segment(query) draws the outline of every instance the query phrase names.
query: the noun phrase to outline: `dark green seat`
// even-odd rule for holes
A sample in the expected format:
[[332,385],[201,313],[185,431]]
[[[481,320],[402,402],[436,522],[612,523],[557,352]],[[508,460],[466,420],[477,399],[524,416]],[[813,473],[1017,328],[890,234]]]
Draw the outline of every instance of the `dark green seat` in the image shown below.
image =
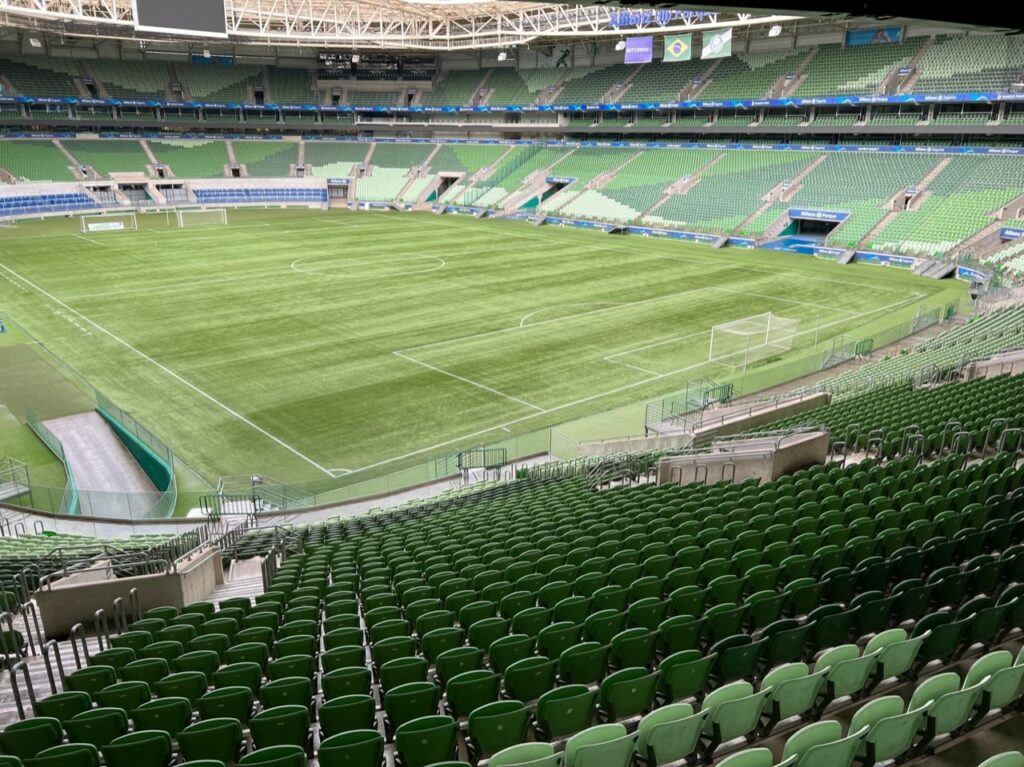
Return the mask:
[[56,694],[37,700],[33,703],[33,709],[35,716],[55,719],[63,723],[78,714],[91,708],[92,701],[88,693],[77,691],[71,691]]
[[604,677],[607,671],[610,647],[596,642],[585,642],[573,646],[563,651],[559,658],[559,677],[564,683],[573,684],[590,684],[595,683]]
[[474,709],[498,700],[501,678],[493,672],[486,670],[475,670],[465,672],[449,680],[446,689],[445,701],[447,710],[454,719],[465,719]]
[[641,668],[626,668],[611,674],[602,681],[599,689],[598,714],[604,721],[616,721],[645,713],[651,709],[659,676],[658,672],[650,673]]
[[389,690],[406,683],[427,681],[428,665],[426,658],[418,656],[392,659],[379,667],[379,677],[381,688],[384,695]]
[[249,726],[255,748],[262,749],[270,746],[293,745],[306,750],[309,742],[310,715],[307,706],[291,705],[284,705],[259,712],[250,719]]
[[172,760],[173,752],[171,739],[167,732],[156,730],[139,730],[117,738],[101,749],[107,767],[168,767]]
[[307,762],[306,752],[302,747],[291,745],[278,745],[265,747],[249,753],[242,757],[238,763],[239,767],[304,767]]
[[196,701],[208,690],[208,682],[205,674],[198,671],[186,671],[171,674],[158,681],[154,686],[156,695],[161,698],[170,697],[186,698],[194,708]]
[[140,706],[130,714],[136,730],[162,730],[174,737],[190,723],[193,705],[188,699],[175,697],[154,700]]
[[69,743],[51,747],[41,751],[35,756],[24,760],[25,767],[99,767],[100,762],[99,751],[95,746],[85,743]]
[[419,718],[406,722],[399,727],[395,733],[396,763],[403,767],[424,767],[453,759],[456,755],[458,729],[454,720],[446,716],[433,715]]
[[541,656],[533,656],[516,661],[506,668],[503,675],[504,692],[507,697],[526,702],[537,700],[544,692],[554,688],[558,667],[557,661]]
[[128,716],[122,708],[94,708],[76,715],[64,723],[64,728],[68,735],[69,741],[74,742],[88,743],[98,748],[104,747],[117,738],[127,733],[129,729]]
[[258,697],[264,709],[270,709],[281,706],[310,706],[314,692],[312,681],[307,677],[285,677],[263,684],[258,691]]
[[376,706],[374,699],[368,694],[351,694],[333,698],[320,706],[319,711],[319,721],[322,737],[328,738],[341,733],[375,728]]
[[314,654],[295,654],[275,658],[268,663],[268,675],[271,680],[300,676],[312,680],[316,670],[316,659]]
[[717,659],[717,655],[713,652],[707,655],[695,650],[685,650],[671,655],[663,659],[658,667],[659,675],[657,694],[660,701],[669,703],[690,698],[700,694],[707,686],[711,671]]
[[403,724],[415,719],[434,715],[438,710],[440,698],[440,692],[437,686],[428,682],[416,682],[397,687],[387,692],[384,697],[385,722],[389,732],[393,733]]
[[491,756],[501,750],[515,744],[524,742],[531,712],[520,702],[515,700],[504,700],[481,705],[470,712],[468,719],[467,731],[468,735],[466,742],[471,761],[475,762]]
[[222,667],[213,672],[212,681],[215,688],[242,686],[250,689],[255,696],[263,677],[261,668],[257,663],[240,661]]
[[129,712],[151,699],[151,691],[149,685],[141,681],[128,681],[111,685],[98,692],[94,697],[98,705],[102,707],[113,707],[122,709]]
[[37,716],[33,718],[17,721],[6,726],[0,734],[0,751],[5,754],[17,757],[23,761],[35,756],[41,751],[58,745],[63,741],[62,723],[54,717]]
[[173,665],[176,672],[195,671],[202,672],[207,679],[211,679],[214,673],[220,665],[220,658],[216,652],[208,650],[197,650],[185,653],[174,660]]
[[63,681],[64,689],[68,691],[82,692],[86,693],[91,697],[104,688],[115,683],[118,677],[115,670],[112,666],[98,665],[76,670],[66,676]]
[[319,763],[325,767],[380,767],[384,760],[384,739],[375,729],[360,729],[340,733],[329,737],[321,742],[318,752]]
[[178,734],[177,740],[181,756],[187,760],[213,759],[228,763],[238,762],[242,749],[242,725],[236,717],[204,719],[189,726]]
[[321,686],[325,699],[329,701],[337,697],[358,694],[369,695],[371,688],[372,674],[365,666],[354,666],[335,669],[321,676]]
[[208,692],[197,700],[196,706],[201,719],[224,718],[233,718],[246,725],[253,711],[254,697],[252,690],[245,686],[224,686]]
[[573,734],[590,726],[595,714],[598,691],[589,689],[585,684],[570,684],[550,690],[542,695],[537,702],[534,726],[540,739],[549,740]]

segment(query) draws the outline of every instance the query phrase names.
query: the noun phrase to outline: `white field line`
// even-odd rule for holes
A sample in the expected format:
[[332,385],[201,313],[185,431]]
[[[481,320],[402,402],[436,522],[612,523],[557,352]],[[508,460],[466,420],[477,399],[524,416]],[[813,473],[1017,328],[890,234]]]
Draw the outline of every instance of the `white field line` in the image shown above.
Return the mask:
[[409,362],[419,365],[467,384],[481,389],[539,412],[546,412],[542,408],[483,384],[448,371],[433,365],[414,358],[400,351],[393,351],[392,354]]
[[1,263],[0,268],[17,278],[71,313],[164,372],[169,376],[244,423],[301,459],[329,476],[330,472],[326,468],[222,402],[198,387],[168,367],[149,356],[128,342],[71,307],[55,296]]
[[97,240],[86,237],[79,234],[73,234],[72,236],[85,241],[98,245],[102,247],[108,247],[108,244],[97,241]]
[[[352,470],[354,473],[386,465],[480,436],[500,429],[507,430],[511,426],[539,417],[580,405],[598,399],[649,384],[662,379],[708,365],[705,360],[699,363],[664,373],[653,375],[651,377],[566,403],[467,434],[462,435],[442,442]],[[883,312],[891,311],[913,302],[917,298],[909,298],[859,315],[864,318]],[[819,326],[819,330],[847,321],[845,318]]]

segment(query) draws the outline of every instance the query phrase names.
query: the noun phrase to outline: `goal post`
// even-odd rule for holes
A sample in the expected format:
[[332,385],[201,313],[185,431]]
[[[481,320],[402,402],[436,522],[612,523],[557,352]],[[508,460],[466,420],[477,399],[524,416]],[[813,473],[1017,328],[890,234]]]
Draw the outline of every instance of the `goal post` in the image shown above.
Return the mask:
[[745,369],[752,362],[791,350],[794,340],[798,335],[800,320],[782,317],[768,312],[717,325],[712,327],[708,362],[728,367]]
[[203,208],[199,209],[180,209],[176,211],[176,215],[179,228],[184,228],[192,226],[215,225],[226,225],[228,222],[226,209],[222,208]]
[[84,215],[80,215],[80,232],[85,233],[91,233],[107,231],[113,231],[138,230],[137,215],[133,212],[119,212],[115,213]]

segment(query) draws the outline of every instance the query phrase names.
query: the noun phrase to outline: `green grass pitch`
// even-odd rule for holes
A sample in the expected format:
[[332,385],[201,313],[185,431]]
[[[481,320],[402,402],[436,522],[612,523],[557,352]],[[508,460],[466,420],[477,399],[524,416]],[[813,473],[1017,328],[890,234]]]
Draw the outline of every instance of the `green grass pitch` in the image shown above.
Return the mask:
[[182,460],[208,480],[256,471],[278,480],[322,480],[350,472],[375,473],[468,445],[487,442],[677,390],[690,380],[734,372],[707,362],[711,326],[768,311],[802,321],[794,351],[843,333],[859,334],[865,326],[911,317],[920,303],[939,304],[964,295],[964,285],[916,278],[904,271],[857,265],[846,267],[804,256],[732,249],[494,220],[422,214],[231,210],[228,225],[179,229],[162,214],[139,215],[140,231],[80,233],[78,218],[26,223],[0,233],[0,308],[49,349],[170,444]]

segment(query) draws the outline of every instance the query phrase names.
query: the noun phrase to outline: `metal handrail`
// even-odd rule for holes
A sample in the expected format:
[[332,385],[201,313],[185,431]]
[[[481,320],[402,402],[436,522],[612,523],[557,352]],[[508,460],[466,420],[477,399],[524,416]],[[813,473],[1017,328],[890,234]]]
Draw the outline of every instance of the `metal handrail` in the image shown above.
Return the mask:
[[32,683],[27,664],[27,662],[23,660],[11,667],[9,673],[10,685],[20,720],[26,718],[20,690],[17,681],[17,674],[20,670],[24,678],[26,690],[30,701],[34,710],[36,700]]
[[52,695],[58,692],[53,671],[53,665],[50,657],[51,651],[55,659],[59,677],[62,688],[66,677],[57,640],[49,640],[43,647],[42,654]]
[[[174,572],[173,563],[166,559],[147,559],[142,561],[128,562],[118,562],[95,567],[90,569],[96,572],[134,570],[132,569],[148,570],[137,574],[154,574],[153,568],[158,566],[162,569],[162,573],[168,575]],[[63,573],[54,573],[41,577],[39,590],[45,586],[48,591],[52,589],[52,584],[61,577],[63,577]]]
[[[83,669],[82,657],[84,656],[86,667],[90,657],[84,627],[82,623],[76,623],[71,628],[69,632],[69,639],[72,649],[77,669]],[[78,643],[81,644],[82,652],[80,655]]]

